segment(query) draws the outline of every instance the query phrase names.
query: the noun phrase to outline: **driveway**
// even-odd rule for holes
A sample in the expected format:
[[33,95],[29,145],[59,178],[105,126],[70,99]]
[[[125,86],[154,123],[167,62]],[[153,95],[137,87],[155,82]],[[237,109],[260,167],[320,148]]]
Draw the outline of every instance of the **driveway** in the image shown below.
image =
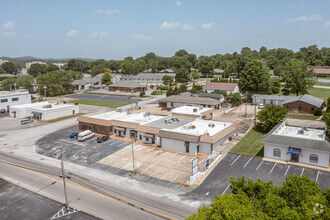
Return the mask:
[[274,162],[263,161],[261,157],[254,157],[228,153],[214,169],[200,186],[196,189],[184,195],[184,197],[193,200],[203,200],[212,201],[216,195],[222,195],[226,193],[231,193],[229,178],[232,177],[236,179],[243,177],[250,178],[254,180],[259,178],[265,182],[272,181],[275,185],[280,186],[285,180],[285,178],[295,174],[296,175],[301,176],[305,174],[312,180],[318,183],[320,188],[324,190],[330,187],[330,173],[322,171],[290,165],[274,163]]
[[41,122],[35,119],[33,123],[29,123],[27,124],[21,125],[21,120],[23,119],[8,117],[1,117],[0,130],[1,131],[11,131],[20,129],[29,128],[45,124],[46,123]]

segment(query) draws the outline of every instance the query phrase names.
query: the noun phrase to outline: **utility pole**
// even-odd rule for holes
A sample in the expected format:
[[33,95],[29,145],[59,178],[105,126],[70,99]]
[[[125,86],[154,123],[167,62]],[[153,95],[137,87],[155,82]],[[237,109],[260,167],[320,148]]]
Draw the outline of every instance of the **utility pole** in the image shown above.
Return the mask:
[[68,201],[67,196],[66,188],[65,175],[64,167],[63,158],[63,148],[61,148],[61,164],[62,176],[64,187],[64,191],[66,204],[65,209],[66,207],[66,211],[70,210],[69,209]]
[[245,93],[245,99],[246,103],[245,108],[245,117],[247,117],[247,90]]
[[254,123],[256,126],[256,114],[257,106],[256,108],[257,105],[255,103],[255,116]]
[[134,148],[133,143],[134,145],[134,141],[132,138],[132,160],[133,168],[132,172],[134,175],[135,170],[134,157],[134,150],[133,146]]

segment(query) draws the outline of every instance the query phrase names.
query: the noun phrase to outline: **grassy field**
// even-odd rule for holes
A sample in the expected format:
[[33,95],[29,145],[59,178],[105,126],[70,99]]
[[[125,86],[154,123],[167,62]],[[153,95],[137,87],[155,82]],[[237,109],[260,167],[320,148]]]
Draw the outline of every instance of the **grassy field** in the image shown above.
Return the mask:
[[80,115],[84,115],[84,113],[77,113],[79,114],[70,115],[61,117],[54,119],[52,119],[47,121],[48,123],[52,123],[68,119],[76,117]]
[[330,89],[318,88],[311,88],[309,91],[310,95],[317,97],[321,99],[326,100],[329,96],[330,98]]
[[307,115],[301,115],[287,114],[286,117],[291,118],[301,119],[314,120],[318,119],[318,118],[322,116]]
[[330,87],[330,83],[322,82],[315,82],[315,85],[321,86],[325,86]]
[[69,102],[71,103],[75,103],[87,105],[100,106],[102,107],[115,108],[121,107],[132,103],[120,103],[104,102],[99,101],[83,100],[73,100]]
[[259,156],[258,154],[261,149],[263,148],[263,144],[260,143],[260,140],[264,137],[265,133],[259,131],[255,128],[254,128],[244,137],[240,140],[240,142],[229,152],[240,154],[252,156]]

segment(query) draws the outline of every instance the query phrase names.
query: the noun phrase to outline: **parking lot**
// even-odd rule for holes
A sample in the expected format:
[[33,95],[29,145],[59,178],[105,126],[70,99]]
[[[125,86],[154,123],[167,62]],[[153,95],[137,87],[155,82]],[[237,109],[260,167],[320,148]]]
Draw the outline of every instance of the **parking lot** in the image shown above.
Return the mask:
[[118,140],[112,139],[106,141],[101,143],[97,143],[96,136],[90,139],[83,142],[79,142],[76,138],[69,138],[70,134],[75,131],[78,131],[78,127],[76,126],[56,132],[47,135],[40,139],[36,143],[36,149],[37,153],[50,157],[56,157],[58,152],[61,147],[65,148],[64,160],[70,161],[81,165],[85,165],[89,166],[95,164],[100,160],[121,149],[130,144],[130,143]]
[[23,119],[7,117],[2,117],[1,120],[0,127],[0,131],[8,131],[21,129],[28,128],[41,125],[45,123],[36,120],[35,119],[33,123],[29,123],[27,124],[21,125],[21,120]]
[[78,94],[67,96],[66,97],[74,99],[78,99],[96,101],[108,102],[117,103],[123,103],[138,102],[142,100],[137,98],[132,99],[131,100],[129,96],[123,96],[117,95],[119,96],[113,95],[106,95],[87,93],[81,93],[83,94]]
[[213,200],[216,195],[221,195],[231,192],[229,180],[230,177],[237,179],[243,176],[255,180],[259,178],[265,182],[272,181],[275,185],[280,186],[284,182],[286,177],[294,174],[298,176],[301,176],[305,174],[312,180],[318,183],[320,188],[324,190],[330,187],[330,173],[322,171],[290,165],[264,161],[259,157],[254,157],[235,154],[227,154],[222,160],[214,169],[200,186],[191,192],[184,195],[187,199],[198,199]]

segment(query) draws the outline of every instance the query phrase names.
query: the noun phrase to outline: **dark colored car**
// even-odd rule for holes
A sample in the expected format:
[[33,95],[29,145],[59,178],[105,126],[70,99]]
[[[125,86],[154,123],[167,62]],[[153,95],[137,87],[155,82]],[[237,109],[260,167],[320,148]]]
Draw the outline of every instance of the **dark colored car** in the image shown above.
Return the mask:
[[79,133],[78,132],[74,132],[68,136],[71,138],[75,138],[76,136],[76,139]]
[[21,125],[28,124],[28,123],[32,123],[35,121],[31,119],[22,119],[21,121]]
[[0,113],[1,112],[2,113],[6,113],[6,110],[5,109],[1,109]]
[[101,136],[97,137],[97,143],[100,143],[109,139],[109,136]]

